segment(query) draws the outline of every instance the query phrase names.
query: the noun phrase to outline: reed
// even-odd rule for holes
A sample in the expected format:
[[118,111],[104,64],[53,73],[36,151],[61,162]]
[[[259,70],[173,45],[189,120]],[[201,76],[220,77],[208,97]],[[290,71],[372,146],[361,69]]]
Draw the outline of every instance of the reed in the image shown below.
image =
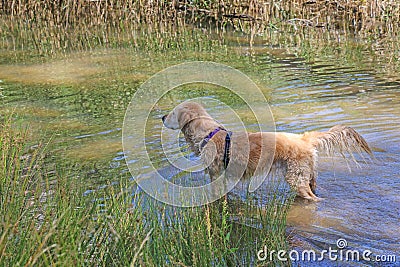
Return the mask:
[[[265,245],[270,249],[287,249],[286,234],[286,217],[292,198],[276,191],[271,191],[271,199],[266,205],[252,205],[252,201],[236,206],[227,204],[225,200],[198,208],[176,208],[154,201],[138,191],[127,176],[113,174],[98,165],[97,174],[109,181],[107,185],[87,192],[88,168],[76,165],[46,164],[46,153],[43,145],[28,149],[26,142],[26,130],[16,126],[11,116],[0,120],[0,214],[0,266],[139,266],[228,266],[249,265],[257,261],[256,252]],[[265,263],[276,267],[275,259]]]
[[[256,35],[272,31],[289,31],[307,28],[338,32],[353,36],[379,36],[395,35],[399,32],[400,12],[400,2],[392,0],[357,0],[353,1],[341,0],[317,1],[300,0],[262,1],[240,1],[236,0],[220,1],[169,1],[153,0],[137,1],[109,0],[105,1],[97,0],[57,0],[53,1],[17,0],[10,1],[2,0],[0,4],[0,31],[1,47],[7,51],[23,50],[28,51],[33,50],[42,54],[52,54],[74,50],[88,50],[100,47],[133,47],[138,49],[163,50],[171,48],[183,49],[188,40],[195,42],[200,40],[198,29],[214,30],[220,37],[228,26],[236,30],[250,34],[252,38]],[[193,34],[199,36],[193,39]]]

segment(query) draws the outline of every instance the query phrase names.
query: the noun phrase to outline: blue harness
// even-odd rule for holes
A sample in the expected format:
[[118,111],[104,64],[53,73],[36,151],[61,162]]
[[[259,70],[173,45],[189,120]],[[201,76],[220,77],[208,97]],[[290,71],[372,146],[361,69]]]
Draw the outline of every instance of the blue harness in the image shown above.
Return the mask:
[[226,169],[229,163],[230,159],[230,149],[231,137],[232,133],[231,131],[227,131],[224,129],[220,127],[217,128],[211,132],[205,137],[200,145],[200,149],[203,149],[207,143],[211,140],[211,138],[221,130],[226,131],[227,133],[225,139],[224,156],[223,161],[225,170]]

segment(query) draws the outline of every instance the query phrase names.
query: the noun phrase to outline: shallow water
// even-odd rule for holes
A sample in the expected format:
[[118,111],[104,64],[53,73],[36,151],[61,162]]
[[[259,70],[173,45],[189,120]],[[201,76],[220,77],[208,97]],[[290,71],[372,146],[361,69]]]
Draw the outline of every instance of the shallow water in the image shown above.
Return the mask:
[[[370,249],[374,255],[396,255],[400,261],[400,128],[400,75],[389,74],[375,70],[374,66],[381,63],[376,61],[370,51],[364,50],[358,62],[345,60],[336,54],[318,55],[311,63],[285,50],[259,47],[251,57],[251,64],[238,64],[236,57],[234,65],[239,65],[240,70],[255,78],[264,94],[270,98],[270,105],[274,115],[277,130],[296,133],[307,131],[326,130],[336,124],[344,124],[352,126],[364,136],[374,151],[375,159],[366,163],[360,161],[359,166],[350,163],[351,173],[346,162],[340,158],[320,160],[317,194],[325,200],[310,204],[300,200],[295,202],[289,215],[289,232],[295,247],[300,250],[310,248],[322,250],[335,245],[339,238],[347,239],[349,248],[360,250]],[[172,57],[159,62],[128,51],[109,50],[96,53],[71,55],[68,59],[43,64],[23,65],[0,65],[0,97],[3,105],[0,109],[2,115],[12,110],[32,127],[32,140],[44,133],[56,135],[55,141],[58,146],[54,152],[66,159],[87,162],[106,161],[114,169],[126,171],[125,159],[120,142],[122,122],[125,108],[137,86],[151,75],[167,66],[179,63],[179,59]],[[146,143],[157,167],[166,167],[160,144],[161,116],[178,102],[194,96],[206,96],[205,101],[211,114],[231,129],[238,127],[214,100],[219,98],[229,102],[229,93],[208,88],[202,88],[194,93],[181,92],[166,98],[155,107],[149,119],[146,136]],[[234,109],[240,113],[246,126],[251,130],[257,128],[248,110],[240,103],[232,103]],[[192,175],[190,183],[203,184],[202,175]],[[238,51],[250,51],[243,44]],[[249,56],[243,53],[242,60],[247,62]],[[165,145],[173,150],[173,142]],[[88,184],[88,192],[95,187]],[[91,181],[97,186],[102,181]],[[150,166],[141,166],[145,170]]]
[[289,223],[300,241],[319,249],[326,249],[330,246],[334,246],[339,238],[347,239],[349,249],[369,250],[378,255],[398,255],[400,248],[400,198],[398,194],[400,187],[400,163],[399,159],[400,149],[400,89],[397,78],[391,77],[389,82],[383,74],[375,73],[371,70],[359,70],[353,67],[346,67],[337,60],[327,61],[316,62],[308,67],[306,63],[300,68],[293,63],[278,71],[276,77],[284,77],[282,83],[274,89],[273,97],[278,103],[273,105],[277,119],[278,130],[296,132],[325,129],[339,123],[352,126],[362,134],[373,149],[376,159],[366,164],[361,162],[359,167],[351,163],[351,173],[342,159],[322,159],[320,163],[317,194],[325,199],[315,204],[295,203],[289,215]]

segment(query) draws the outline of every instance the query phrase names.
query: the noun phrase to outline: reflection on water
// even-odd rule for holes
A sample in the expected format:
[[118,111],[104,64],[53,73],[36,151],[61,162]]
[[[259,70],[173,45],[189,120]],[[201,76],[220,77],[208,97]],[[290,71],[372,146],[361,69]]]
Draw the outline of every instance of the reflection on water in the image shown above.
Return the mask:
[[[326,200],[312,204],[296,201],[289,215],[289,231],[300,248],[312,247],[325,250],[339,238],[345,238],[351,247],[359,250],[370,249],[375,254],[398,254],[400,250],[400,128],[400,76],[393,75],[389,76],[375,71],[374,64],[379,64],[364,50],[364,56],[358,64],[333,56],[322,56],[311,63],[284,50],[265,49],[259,49],[253,57],[253,65],[258,71],[244,67],[239,70],[256,76],[264,93],[271,98],[271,106],[275,117],[277,130],[298,133],[315,130],[325,130],[336,124],[345,124],[356,128],[370,144],[377,159],[366,164],[361,161],[359,167],[353,164],[350,173],[345,162],[339,158],[332,160],[322,158],[320,162],[317,194]],[[9,85],[1,85],[6,105],[0,109],[2,114],[13,107],[17,107],[16,113],[23,113],[34,126],[45,124],[53,131],[59,131],[68,149],[63,152],[65,157],[86,160],[112,159],[111,167],[126,171],[120,144],[121,126],[125,107],[131,96],[132,84],[147,77],[151,64],[146,60],[146,76],[138,66],[145,61],[137,60],[134,68],[129,68],[133,59],[125,57],[125,52],[111,51],[111,57],[88,56],[84,58],[71,59],[67,62],[49,63],[32,67],[22,66],[0,66],[2,80]],[[159,139],[161,124],[160,117],[171,108],[169,104],[161,104],[156,109],[148,124],[148,148],[160,167],[167,163],[162,159]],[[24,98],[28,86],[12,87],[12,82],[22,82],[26,84],[49,83],[74,83],[82,85],[77,88],[68,88],[55,97],[51,90],[42,93],[43,98],[29,103]],[[230,121],[217,105],[210,105],[210,112],[222,123]],[[252,117],[238,103],[235,107],[248,127],[252,129]],[[190,95],[178,95],[170,99],[170,104],[188,99]],[[121,83],[106,75],[111,67],[115,69],[109,75],[120,74]],[[193,183],[202,184],[201,175],[192,175]],[[92,78],[97,81],[89,94],[87,88]],[[98,79],[111,80],[104,89]],[[212,95],[214,91],[208,91],[206,95],[217,99],[221,94]],[[178,181],[183,177],[171,172]],[[159,70],[159,66],[153,66],[154,70]],[[232,129],[237,126],[226,124]],[[130,77],[129,71],[134,72]]]
[[[44,63],[30,64],[8,64],[0,65],[1,78],[9,82],[18,82],[28,84],[51,84],[55,85],[60,84],[83,84],[88,81],[91,82],[100,75],[105,75],[117,67],[120,71],[124,68],[135,68],[133,65],[139,56],[133,53],[120,51],[116,52],[112,50],[106,50],[104,51],[97,51],[90,53],[83,52],[72,54],[66,59],[56,60]],[[147,75],[143,72],[146,68],[143,65],[142,71],[138,71],[130,77],[142,80],[146,79]],[[122,71],[119,75],[125,75]]]

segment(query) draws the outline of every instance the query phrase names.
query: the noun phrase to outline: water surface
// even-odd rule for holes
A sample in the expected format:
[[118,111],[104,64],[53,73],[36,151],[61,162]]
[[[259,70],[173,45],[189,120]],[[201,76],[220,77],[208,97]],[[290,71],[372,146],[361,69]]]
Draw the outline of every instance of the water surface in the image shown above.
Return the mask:
[[[256,80],[265,95],[269,98],[278,131],[297,133],[326,130],[337,124],[345,124],[353,127],[363,135],[373,149],[375,160],[366,162],[360,161],[358,166],[350,162],[350,171],[346,162],[340,158],[330,159],[320,158],[317,195],[325,199],[317,203],[309,203],[299,200],[294,203],[289,215],[289,232],[295,248],[300,250],[308,248],[325,249],[336,244],[337,238],[347,239],[348,247],[362,251],[369,248],[375,255],[383,254],[394,255],[400,260],[400,113],[400,75],[385,72],[374,67],[381,63],[366,49],[357,60],[348,60],[335,53],[316,55],[312,62],[283,49],[266,48],[262,45],[251,49],[244,44],[235,43],[232,50],[243,54],[225,58],[225,65],[230,63]],[[3,104],[0,108],[2,115],[13,110],[22,119],[29,122],[32,132],[32,137],[53,135],[56,145],[53,152],[64,159],[92,163],[103,161],[109,163],[110,168],[123,172],[127,171],[121,145],[121,130],[124,111],[138,85],[150,76],[165,67],[187,60],[197,59],[197,55],[184,58],[168,57],[161,59],[148,58],[134,51],[107,50],[91,53],[72,54],[66,59],[28,65],[0,65],[0,97]],[[154,163],[161,168],[166,165],[160,143],[161,116],[177,103],[194,96],[210,98],[209,112],[228,127],[234,130],[237,125],[231,124],[223,109],[215,103],[215,99],[229,101],[230,97],[226,91],[201,86],[195,93],[181,92],[166,98],[156,106],[148,122],[147,144],[152,156],[159,159]],[[249,111],[240,103],[230,103],[245,119]],[[97,180],[88,182],[88,191],[105,183]],[[201,184],[205,181],[202,175],[194,175],[191,182]],[[250,115],[243,121],[249,129],[255,129]],[[142,166],[143,171],[149,166]]]

